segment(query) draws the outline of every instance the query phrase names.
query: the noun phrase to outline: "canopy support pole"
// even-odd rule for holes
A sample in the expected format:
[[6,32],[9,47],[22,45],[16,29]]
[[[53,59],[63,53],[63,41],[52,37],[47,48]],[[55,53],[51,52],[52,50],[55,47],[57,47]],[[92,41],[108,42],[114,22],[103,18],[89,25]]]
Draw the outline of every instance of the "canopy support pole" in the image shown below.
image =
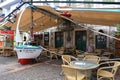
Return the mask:
[[[31,20],[30,33],[30,41],[33,42],[34,41],[33,28],[33,9],[31,7]],[[33,2],[33,1],[34,0],[31,0],[31,6]]]

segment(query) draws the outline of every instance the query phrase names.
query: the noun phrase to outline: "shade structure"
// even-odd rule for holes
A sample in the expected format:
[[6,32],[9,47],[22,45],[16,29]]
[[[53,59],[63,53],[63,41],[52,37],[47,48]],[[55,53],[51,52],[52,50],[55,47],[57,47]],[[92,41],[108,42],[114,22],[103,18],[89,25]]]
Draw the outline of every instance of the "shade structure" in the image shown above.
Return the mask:
[[[35,32],[49,28],[60,24],[64,21],[62,19],[56,16],[57,15],[53,13],[53,14],[45,12],[47,13],[45,13],[39,10],[33,10],[33,31]],[[26,9],[23,14],[20,21],[19,30],[25,31],[29,31],[30,30],[31,22],[31,9],[30,8],[26,8]],[[13,31],[14,29],[15,31],[17,23],[19,15],[18,13],[17,15],[16,22],[14,23],[9,22],[5,25],[7,26],[11,26]]]
[[71,14],[73,14],[72,19],[76,21],[77,22],[88,24],[102,25],[111,26],[117,26],[115,25],[120,24],[120,12],[105,12],[91,11],[71,11]]
[[[120,24],[120,12],[114,12],[96,11],[92,10],[94,11],[89,11],[85,10],[87,11],[77,10],[73,10],[68,12],[72,15],[70,18],[72,20],[78,23],[90,24],[97,25],[115,26],[118,24]],[[64,22],[62,21],[66,20],[62,18],[60,14],[64,11],[57,11],[54,9],[48,6],[39,6],[39,9],[41,10],[34,10],[33,15],[33,22],[34,26],[33,27],[33,31],[35,32],[49,28],[60,24]],[[30,30],[31,20],[30,8],[27,8],[24,13],[21,20],[19,29],[24,31],[28,31]],[[5,25],[8,26],[12,26],[12,29],[15,30],[16,28],[16,24],[17,20],[15,23],[11,23],[9,22]],[[19,15],[18,13],[17,17],[17,19]],[[45,9],[45,13],[44,11]],[[53,16],[54,15],[56,16]]]
[[[96,9],[92,8],[94,9],[85,9],[85,10],[82,8],[78,9],[80,10],[74,9],[76,10],[66,10],[66,11],[70,11],[69,12],[72,16],[69,18],[75,22],[87,24],[100,25],[113,26],[117,26],[115,25],[120,24],[120,9],[113,9],[115,8],[108,9],[110,8],[106,9],[108,8],[102,9],[97,8],[99,9],[94,8]],[[47,7],[43,6],[42,8],[46,10],[51,11],[51,8],[49,7]],[[55,11],[52,11],[54,13],[61,14],[61,12],[65,12],[63,11],[62,10],[58,12],[54,10]]]

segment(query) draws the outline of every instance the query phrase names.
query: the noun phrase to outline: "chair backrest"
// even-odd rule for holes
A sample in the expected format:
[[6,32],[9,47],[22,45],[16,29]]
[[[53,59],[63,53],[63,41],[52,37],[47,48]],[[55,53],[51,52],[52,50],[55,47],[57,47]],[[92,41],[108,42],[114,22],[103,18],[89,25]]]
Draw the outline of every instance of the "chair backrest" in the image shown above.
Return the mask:
[[58,55],[62,55],[64,53],[65,49],[64,47],[60,47],[58,50]]
[[107,57],[109,59],[113,53],[111,52],[103,52],[102,56],[105,57]]
[[68,65],[62,65],[62,70],[64,74],[65,80],[82,80],[86,77],[85,76],[84,74],[79,74],[81,73],[77,72],[77,69],[72,67]]
[[100,58],[99,56],[91,55],[85,55],[84,59],[82,60],[86,60],[91,61],[95,63],[99,64]]
[[76,80],[76,74],[77,76],[76,69],[73,68],[67,65],[62,65],[62,70],[64,73],[65,78],[68,80],[70,80],[71,77],[73,80]]
[[76,48],[75,53],[78,58],[79,55],[83,55],[84,53],[84,51],[78,50]]
[[103,51],[100,49],[95,49],[94,52],[97,53],[101,53]]
[[1,52],[3,55],[5,50],[3,46],[0,50],[0,54]]
[[58,51],[58,49],[54,48],[49,48],[49,52],[53,53],[57,53]]
[[69,55],[62,55],[62,60],[64,65],[66,65],[67,64],[68,66],[71,61],[71,56]]
[[77,56],[78,55],[82,54],[82,52],[81,51],[76,49],[75,51]]
[[116,61],[115,60],[114,65],[112,69],[112,74],[114,74],[115,75],[117,71],[119,66],[120,66],[120,62]]
[[62,46],[61,48],[60,46],[60,50],[64,50],[66,49]]

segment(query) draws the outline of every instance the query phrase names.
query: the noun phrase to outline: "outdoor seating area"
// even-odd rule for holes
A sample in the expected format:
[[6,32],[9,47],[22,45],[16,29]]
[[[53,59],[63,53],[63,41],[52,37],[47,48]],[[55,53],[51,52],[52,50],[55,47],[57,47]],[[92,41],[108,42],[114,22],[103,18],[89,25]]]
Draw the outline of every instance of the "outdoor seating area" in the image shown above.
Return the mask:
[[[105,80],[109,79],[114,80],[120,79],[120,77],[116,78],[116,77],[120,72],[119,73],[120,67],[120,60],[116,60],[111,57],[113,54],[112,52],[104,50],[105,49],[95,49],[94,52],[90,52],[79,50],[73,47],[71,48],[74,48],[69,51],[68,48],[66,48],[62,46],[63,47],[58,48],[48,47],[43,47],[43,49],[41,53],[36,59],[36,61],[31,62],[32,64],[28,63],[31,65],[34,63],[35,64],[41,63],[41,59],[43,63],[47,61],[47,62],[51,62],[48,64],[50,64],[55,61],[55,62],[60,65],[55,65],[60,67],[60,72],[58,73],[61,78],[60,80],[62,80],[62,78],[66,80],[98,80]],[[1,56],[6,58],[9,57],[5,55],[14,55],[11,57],[17,57],[16,51],[14,51],[11,47],[9,51],[7,47],[3,49],[1,47]],[[2,51],[4,50],[5,52]],[[36,62],[38,63],[35,63]]]
[[120,3],[119,0],[102,0],[98,1],[94,0],[0,0],[0,80],[120,80],[120,11],[119,7]]
[[[1,54],[0,59],[3,61],[0,61],[0,64],[2,64],[6,67],[1,68],[3,67],[1,65],[0,69],[3,69],[3,71],[0,71],[0,75],[0,76],[2,80],[15,80],[16,78],[17,76],[19,79],[26,80],[27,78],[30,79],[34,79],[31,77],[26,77],[34,73],[36,73],[33,77],[38,79],[44,79],[49,80],[49,78],[53,80],[65,80],[63,79],[72,80],[70,79],[75,80],[107,80],[109,78],[113,80],[118,80],[120,79],[119,74],[120,76],[120,70],[119,65],[120,67],[120,62],[116,61],[108,61],[99,63],[95,63],[91,61],[87,61],[83,59],[84,60],[79,60],[76,58],[72,56],[73,60],[68,59],[69,62],[70,60],[69,64],[65,64],[62,58],[63,57],[56,59],[57,58],[53,58],[51,61],[50,58],[44,57],[43,59],[41,55],[40,58],[38,62],[37,63],[33,63],[29,65],[22,65],[17,62],[17,57],[11,56],[13,57],[7,57],[3,58]],[[5,58],[7,59],[6,63],[8,63],[7,65],[3,62]],[[24,74],[24,76],[22,77],[19,76],[22,74]],[[72,55],[62,55],[65,56],[70,56]],[[10,70],[8,70],[8,68],[13,68]],[[27,73],[31,72],[30,74]],[[3,74],[5,75],[1,76]],[[44,77],[41,76],[44,75]],[[107,72],[110,71],[112,72]],[[3,77],[5,76],[6,78]],[[31,71],[32,69],[32,72]],[[16,77],[15,76],[16,74]],[[37,77],[38,76],[40,77]]]
[[[59,75],[64,77],[65,79],[70,80],[93,80],[93,76],[94,78],[94,80],[106,80],[108,78],[114,80],[116,80],[115,76],[118,75],[115,73],[120,73],[116,71],[119,70],[120,63],[119,60],[113,60],[109,57],[105,58],[103,58],[104,55],[103,54],[101,55],[96,54],[96,52],[94,53],[90,53],[86,52],[78,53],[76,53],[82,56],[83,57],[79,57],[75,55],[72,55],[75,54],[74,51],[73,52],[73,54],[72,54],[68,54],[64,53],[65,51],[64,49],[64,51],[63,50],[59,48],[58,50],[56,47],[56,49],[51,48],[46,50],[48,52],[47,55],[51,56],[48,58],[50,62],[51,61],[57,61],[61,60],[62,61],[60,65],[61,67],[61,73],[60,71]],[[111,53],[106,51],[105,56],[107,55],[107,56],[111,55]],[[59,55],[59,51],[62,50],[63,52],[61,55]],[[107,72],[106,70],[110,71],[111,72]],[[43,53],[44,51],[46,55],[46,53],[44,50]],[[78,51],[80,50],[75,50]]]

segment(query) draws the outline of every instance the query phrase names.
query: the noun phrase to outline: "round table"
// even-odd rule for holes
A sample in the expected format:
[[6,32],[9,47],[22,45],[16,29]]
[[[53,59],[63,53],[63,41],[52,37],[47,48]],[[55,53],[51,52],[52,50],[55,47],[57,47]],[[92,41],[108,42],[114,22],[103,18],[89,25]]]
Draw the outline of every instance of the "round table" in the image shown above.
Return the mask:
[[98,67],[100,65],[98,64],[90,61],[86,61],[85,60],[81,61],[72,61],[70,62],[70,66],[77,68],[84,69],[93,69]]
[[99,64],[89,61],[81,60],[83,61],[72,61],[70,62],[70,66],[78,69],[79,70],[86,70],[87,71],[86,74],[87,77],[85,77],[89,80],[91,79],[91,70],[96,68],[100,65]]

